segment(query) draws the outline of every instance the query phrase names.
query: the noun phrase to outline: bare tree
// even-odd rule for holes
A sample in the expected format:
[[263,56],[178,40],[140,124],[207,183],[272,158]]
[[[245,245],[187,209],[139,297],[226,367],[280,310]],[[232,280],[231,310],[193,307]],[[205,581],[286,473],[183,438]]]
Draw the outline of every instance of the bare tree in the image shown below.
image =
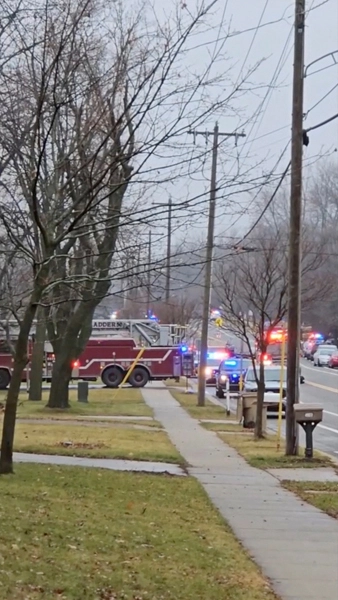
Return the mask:
[[[214,3],[197,5],[195,13],[178,6],[174,17],[164,26],[152,16],[151,24],[146,22],[151,7],[144,3],[132,17],[116,2],[101,3],[93,0],[65,0],[59,5],[45,0],[34,14],[30,35],[38,31],[43,43],[36,44],[8,65],[9,75],[2,82],[5,103],[0,115],[1,144],[6,151],[15,148],[17,152],[9,152],[1,183],[0,221],[18,255],[27,261],[29,271],[25,302],[18,313],[19,333],[15,349],[14,366],[6,403],[1,447],[0,472],[11,472],[16,409],[22,374],[28,359],[27,343],[38,306],[43,306],[49,335],[56,354],[49,406],[68,407],[68,387],[72,359],[78,355],[90,334],[93,311],[110,289],[119,232],[122,228],[149,221],[149,207],[138,203],[140,187],[159,185],[159,172],[164,182],[181,176],[185,165],[187,174],[191,171],[192,159],[187,160],[184,145],[178,150],[176,139],[190,127],[203,122],[211,112],[225,109],[240,87],[232,87],[228,95],[209,100],[206,89],[224,81],[224,75],[209,77],[210,67],[193,76],[188,70],[182,80],[181,56],[188,51],[188,38],[200,27],[205,28],[205,19]],[[162,151],[159,165],[150,163],[160,147]],[[171,159],[173,139],[175,142],[175,160]]]
[[162,323],[171,323],[180,325],[186,327],[201,316],[201,301],[190,299],[185,295],[183,296],[172,296],[168,302],[163,302],[154,303],[153,307],[156,315]]
[[[252,237],[246,241],[251,251],[241,252],[230,260],[226,258],[218,267],[218,283],[217,293],[223,308],[226,327],[244,341],[250,353],[257,385],[257,417],[255,427],[255,438],[262,438],[262,415],[265,385],[264,368],[264,358],[271,332],[286,317],[287,309],[288,276],[287,234],[281,219],[275,224],[272,219],[269,223],[261,224]],[[312,239],[304,233],[302,247],[302,305],[308,306],[326,293],[331,283],[318,276],[318,271],[325,260],[322,243],[313,251]],[[255,358],[255,350],[259,356],[258,366]]]
[[[223,308],[226,327],[244,341],[251,355],[254,372],[257,384],[257,414],[255,426],[255,435],[257,439],[263,437],[262,424],[262,418],[265,386],[264,369],[264,357],[267,347],[269,334],[283,318],[286,314],[287,300],[287,268],[286,251],[279,247],[280,238],[274,239],[264,237],[266,232],[260,230],[260,239],[256,241],[256,249],[251,253],[242,253],[230,261],[225,261],[218,266],[218,295]],[[258,367],[256,366],[255,355],[257,349],[260,358]]]

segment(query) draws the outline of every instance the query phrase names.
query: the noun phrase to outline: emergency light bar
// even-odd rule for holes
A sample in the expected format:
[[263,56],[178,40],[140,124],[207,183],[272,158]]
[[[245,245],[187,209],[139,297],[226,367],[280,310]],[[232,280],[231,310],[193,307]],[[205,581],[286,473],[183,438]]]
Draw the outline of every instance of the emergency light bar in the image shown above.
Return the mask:
[[209,352],[207,355],[208,358],[213,359],[217,359],[221,360],[227,356],[228,355],[223,352]]
[[227,360],[226,362],[225,360],[225,365],[228,366],[236,366],[238,365],[238,361],[234,360]]

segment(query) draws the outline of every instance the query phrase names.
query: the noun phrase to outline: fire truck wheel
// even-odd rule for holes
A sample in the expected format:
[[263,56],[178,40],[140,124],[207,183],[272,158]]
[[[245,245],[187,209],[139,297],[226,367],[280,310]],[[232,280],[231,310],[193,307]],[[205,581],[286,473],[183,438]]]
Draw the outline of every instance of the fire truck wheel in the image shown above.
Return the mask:
[[8,371],[4,369],[0,369],[0,389],[4,390],[5,389],[6,389],[10,382],[11,377]]
[[128,380],[128,383],[133,387],[144,387],[147,383],[149,380],[149,375],[146,369],[145,369],[141,367],[136,367],[131,374]]
[[123,379],[123,372],[119,368],[115,366],[111,366],[104,370],[101,377],[102,381],[107,387],[112,388],[116,388],[119,386]]

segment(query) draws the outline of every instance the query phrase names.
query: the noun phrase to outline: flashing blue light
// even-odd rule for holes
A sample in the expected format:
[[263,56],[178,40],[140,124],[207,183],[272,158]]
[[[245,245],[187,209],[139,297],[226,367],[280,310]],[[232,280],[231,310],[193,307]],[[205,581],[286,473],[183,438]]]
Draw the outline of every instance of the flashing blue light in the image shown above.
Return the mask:
[[181,351],[183,352],[187,352],[188,349],[187,346],[181,346]]
[[317,333],[316,335],[315,333],[315,338],[318,339],[323,339],[323,335],[319,333]]
[[234,374],[232,375],[233,379],[238,379],[238,374]]
[[226,360],[225,363],[226,366],[237,366],[238,362],[235,360]]

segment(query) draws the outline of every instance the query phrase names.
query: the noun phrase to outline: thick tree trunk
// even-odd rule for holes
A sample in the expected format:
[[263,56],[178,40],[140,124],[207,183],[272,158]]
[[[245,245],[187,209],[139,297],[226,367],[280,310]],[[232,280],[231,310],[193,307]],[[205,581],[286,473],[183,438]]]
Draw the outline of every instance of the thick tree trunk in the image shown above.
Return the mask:
[[73,361],[77,359],[83,351],[91,333],[91,324],[94,308],[90,310],[88,306],[83,305],[78,312],[69,316],[68,330],[64,332],[61,342],[55,339],[55,333],[52,329],[50,333],[50,338],[53,344],[53,348],[55,356],[55,361],[53,370],[50,394],[47,406],[50,408],[69,408],[69,384],[71,377]]
[[17,404],[22,378],[23,371],[28,362],[27,351],[30,331],[37,308],[37,303],[41,297],[42,289],[37,286],[32,295],[30,303],[25,312],[20,328],[15,350],[15,357],[11,380],[7,396],[3,424],[0,459],[0,474],[13,473],[13,449],[15,429]]
[[50,393],[47,407],[52,408],[66,409],[69,408],[69,384],[71,377],[72,369],[71,360],[68,354],[66,356],[60,353],[56,358],[53,368]]
[[31,363],[29,394],[29,400],[36,401],[41,401],[42,395],[42,381],[44,357],[44,350],[46,335],[46,325],[43,316],[42,310],[38,310],[38,319]]
[[254,435],[255,439],[260,439],[264,437],[263,432],[263,415],[264,397],[265,387],[264,368],[264,364],[261,359],[259,367],[259,376],[257,398],[257,410],[256,417],[255,430]]
[[13,473],[13,448],[16,418],[17,402],[21,384],[23,371],[27,363],[27,361],[25,357],[20,360],[18,356],[14,363],[10,385],[7,396],[3,424],[0,460],[0,474]]

